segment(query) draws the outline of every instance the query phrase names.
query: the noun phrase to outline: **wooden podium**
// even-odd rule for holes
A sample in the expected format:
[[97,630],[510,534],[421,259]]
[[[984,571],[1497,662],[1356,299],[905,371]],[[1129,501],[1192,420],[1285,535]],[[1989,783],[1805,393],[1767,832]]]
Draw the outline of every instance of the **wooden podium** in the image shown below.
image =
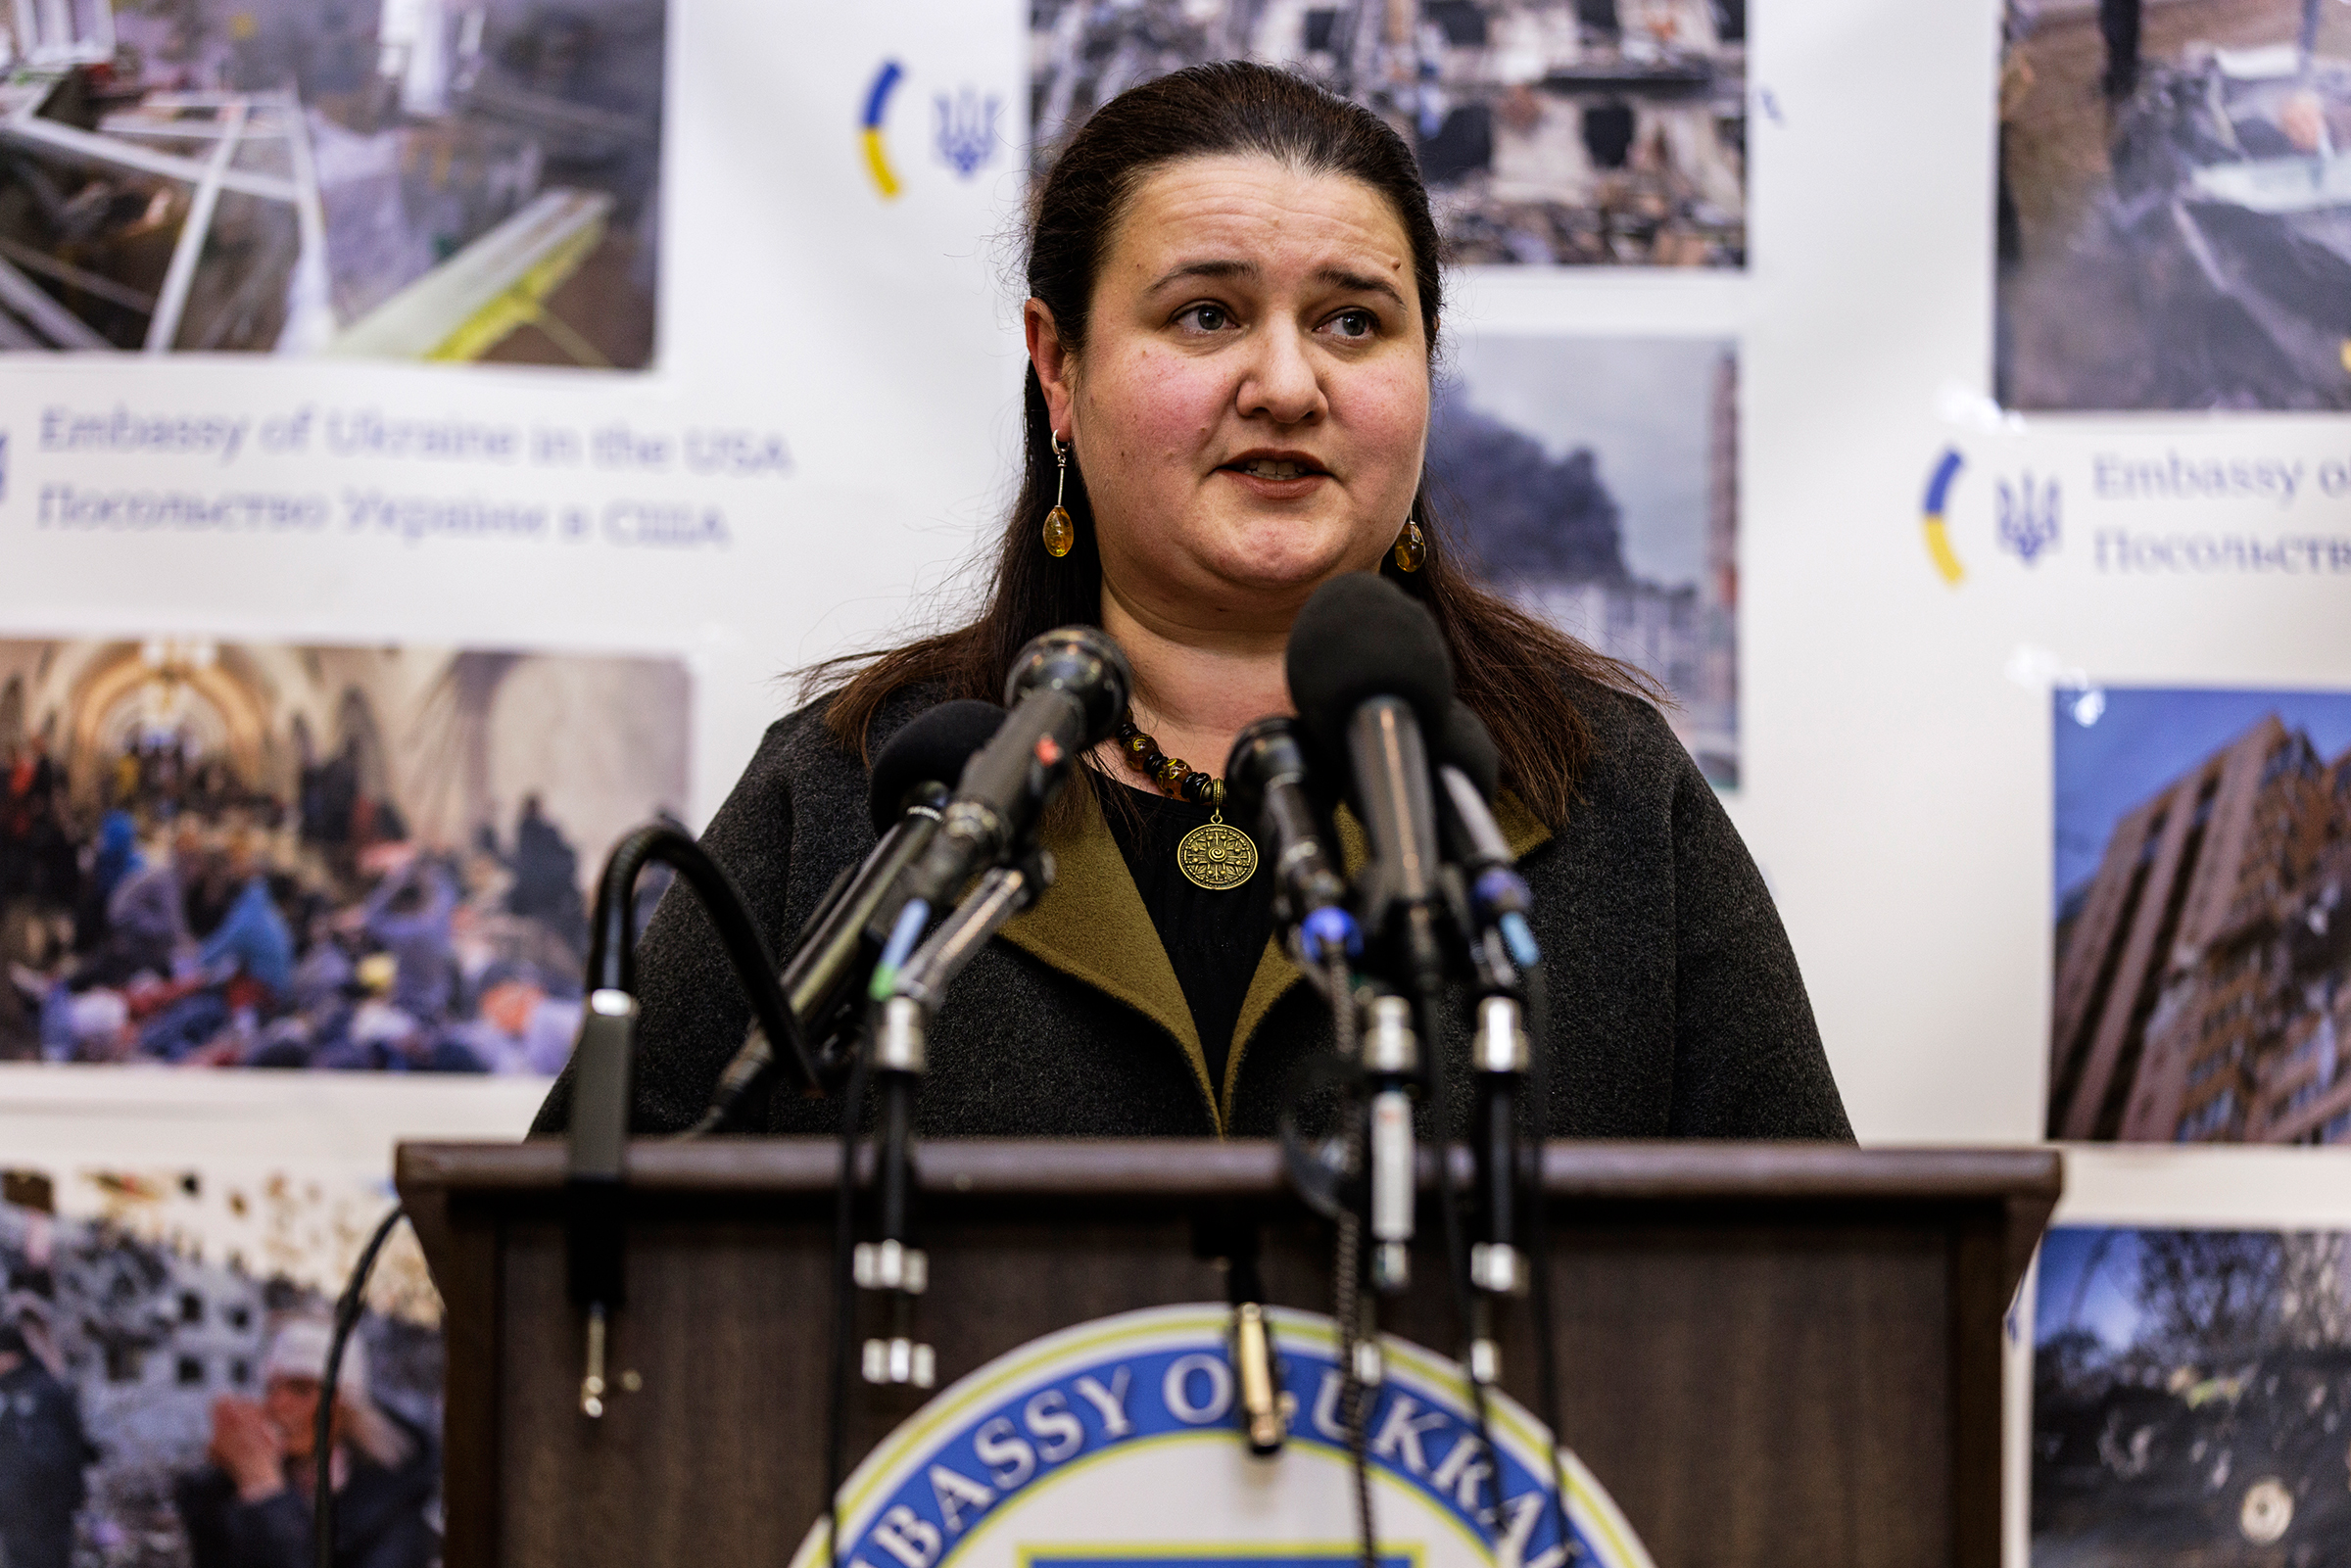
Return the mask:
[[[1652,1143],[1554,1145],[1545,1167],[1565,1439],[1612,1495],[1661,1568],[1998,1563],[2003,1315],[2061,1187],[2060,1156],[2044,1149],[1899,1151],[1799,1145]],[[400,1149],[397,1179],[447,1305],[447,1557],[450,1568],[787,1563],[822,1507],[836,1147],[826,1140],[720,1140],[632,1145],[627,1304],[611,1334],[611,1411],[593,1422],[578,1411],[585,1326],[565,1298],[562,1144],[409,1144]],[[1133,1307],[1223,1299],[1221,1274],[1193,1253],[1194,1214],[1235,1201],[1263,1214],[1266,1292],[1274,1304],[1328,1311],[1329,1230],[1288,1193],[1270,1144],[1162,1141],[925,1143],[918,1153],[932,1282],[919,1324],[937,1352],[939,1386],[1049,1331]],[[1451,1296],[1433,1276],[1383,1311],[1382,1329],[1455,1354]],[[851,1465],[927,1396],[853,1387]],[[1511,1310],[1504,1334],[1504,1389],[1537,1409],[1529,1312]]]

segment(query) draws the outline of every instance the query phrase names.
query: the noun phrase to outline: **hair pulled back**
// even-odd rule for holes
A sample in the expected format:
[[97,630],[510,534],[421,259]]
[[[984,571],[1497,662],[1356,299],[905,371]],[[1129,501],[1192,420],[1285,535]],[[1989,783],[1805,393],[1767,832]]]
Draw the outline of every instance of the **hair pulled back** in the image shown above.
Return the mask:
[[[1169,165],[1198,157],[1261,155],[1300,170],[1357,179],[1386,200],[1405,231],[1432,358],[1442,309],[1442,247],[1416,162],[1403,139],[1379,117],[1288,71],[1228,60],[1190,67],[1128,90],[1097,110],[1065,145],[1037,189],[1030,225],[1026,276],[1029,292],[1051,311],[1062,343],[1081,354],[1097,276],[1126,210],[1146,178]],[[1082,475],[1072,467],[1065,501],[1077,524],[1077,545],[1065,558],[1050,557],[1038,541],[1058,481],[1047,405],[1033,366],[1025,375],[1023,478],[997,548],[988,600],[976,621],[883,652],[828,661],[810,672],[817,683],[856,668],[825,710],[828,730],[863,755],[872,717],[893,692],[919,684],[934,687],[936,697],[998,700],[1015,654],[1029,640],[1059,625],[1100,623],[1101,565]],[[1475,582],[1460,559],[1457,539],[1432,504],[1425,473],[1415,495],[1415,513],[1430,545],[1421,571],[1381,570],[1428,607],[1453,653],[1457,693],[1493,732],[1506,783],[1544,822],[1560,827],[1591,748],[1590,730],[1560,682],[1570,674],[1655,698],[1662,694],[1645,675],[1558,633]]]

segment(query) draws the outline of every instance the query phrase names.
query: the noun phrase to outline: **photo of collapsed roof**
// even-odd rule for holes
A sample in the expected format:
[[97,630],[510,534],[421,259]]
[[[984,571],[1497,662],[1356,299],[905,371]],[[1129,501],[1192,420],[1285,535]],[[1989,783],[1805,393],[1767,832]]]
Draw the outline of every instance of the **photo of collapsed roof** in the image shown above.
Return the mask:
[[653,356],[665,8],[655,0],[13,0],[13,29],[0,32],[0,350],[155,353],[214,352],[643,369]]
[[1131,85],[1205,60],[1247,58],[1296,71],[1382,115],[1415,150],[1452,261],[1469,263],[1744,266],[1746,258],[1746,0],[1032,0],[1033,169],[1041,170],[1069,133],[1098,106]]
[[1999,330],[1996,380],[2004,404],[2034,409],[2330,409],[2351,407],[2351,7],[2340,0],[2045,0],[2034,11],[2012,6],[2001,97]]

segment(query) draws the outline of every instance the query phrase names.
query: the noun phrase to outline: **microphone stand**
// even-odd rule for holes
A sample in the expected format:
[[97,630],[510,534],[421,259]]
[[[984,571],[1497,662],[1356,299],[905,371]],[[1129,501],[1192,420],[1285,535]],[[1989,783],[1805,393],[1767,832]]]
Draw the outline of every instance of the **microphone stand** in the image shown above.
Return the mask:
[[[1366,821],[1375,844],[1376,884],[1362,889],[1366,925],[1387,940],[1380,956],[1401,963],[1412,994],[1376,996],[1363,1013],[1350,960],[1364,953],[1363,934],[1345,904],[1347,888],[1321,848],[1324,836],[1304,786],[1310,767],[1293,720],[1262,719],[1237,736],[1226,772],[1258,805],[1264,832],[1275,847],[1275,911],[1293,956],[1332,1008],[1335,1052],[1317,1073],[1339,1094],[1339,1140],[1320,1155],[1308,1153],[1286,1107],[1279,1120],[1285,1164],[1303,1198],[1336,1224],[1333,1315],[1337,1325],[1342,1417],[1354,1484],[1360,1568],[1375,1568],[1379,1557],[1367,1459],[1370,1394],[1384,1378],[1373,1302],[1408,1287],[1417,1195],[1413,1102],[1425,1070],[1420,1041],[1434,1035],[1415,1025],[1415,997],[1434,998],[1445,965],[1430,898],[1436,867],[1424,751],[1404,704],[1387,697],[1363,704],[1348,726],[1347,748],[1357,777],[1379,780],[1365,795],[1385,805]],[[1244,1346],[1249,1305],[1237,1259],[1230,1260],[1236,1348]]]
[[[1334,1052],[1293,1083],[1278,1121],[1285,1168],[1304,1201],[1335,1223],[1332,1315],[1336,1327],[1341,1419],[1353,1486],[1358,1568],[1377,1568],[1381,1561],[1367,1456],[1370,1418],[1384,1372],[1376,1310],[1377,1294],[1399,1292],[1409,1283],[1409,1255],[1416,1200],[1412,1093],[1419,1072],[1419,1053],[1410,1001],[1391,995],[1360,1001],[1350,956],[1363,950],[1344,910],[1316,911],[1338,922],[1319,937],[1288,911],[1291,946],[1305,972],[1331,1008]],[[1338,1137],[1319,1152],[1309,1151],[1291,1115],[1297,1095],[1319,1081],[1337,1091]],[[1245,1304],[1234,1294],[1236,1345]]]
[[1541,962],[1526,917],[1533,899],[1480,789],[1460,768],[1447,764],[1436,770],[1458,864],[1446,868],[1443,880],[1460,949],[1466,955],[1478,995],[1470,1057],[1475,1082],[1471,1124],[1477,1220],[1466,1265],[1482,1323],[1470,1346],[1473,1376],[1489,1384],[1500,1377],[1499,1349],[1491,1334],[1491,1308],[1496,1300],[1524,1294],[1529,1284],[1520,1199],[1523,1171],[1518,1126],[1519,1108],[1533,1065],[1525,1022],[1527,977]]
[[851,1266],[857,1288],[885,1297],[889,1334],[864,1342],[860,1366],[865,1382],[931,1388],[936,1379],[934,1350],[914,1337],[913,1307],[928,1285],[928,1255],[913,1243],[914,1175],[911,1157],[918,1087],[927,1068],[927,1029],[949,984],[1000,928],[1051,884],[1052,858],[1040,849],[1020,865],[997,867],[983,875],[974,891],[900,967],[877,970],[874,983],[880,1005],[870,1063],[880,1106],[875,1183],[878,1238],[855,1247]]
[[1370,1282],[1380,1295],[1400,1295],[1411,1283],[1410,1249],[1415,1233],[1417,1160],[1413,1116],[1413,1089],[1420,1079],[1422,1063],[1411,1003],[1401,996],[1378,996],[1371,1002],[1369,1022],[1359,1051],[1366,1097],[1368,1226],[1371,1238]]
[[[926,942],[915,945],[929,917],[929,901],[915,897],[901,911],[872,975],[869,993],[875,1005],[872,1049],[855,1053],[843,1106],[837,1206],[826,1490],[827,1562],[840,1568],[839,1517],[856,1296],[862,1290],[884,1296],[888,1334],[866,1340],[855,1359],[858,1373],[867,1384],[931,1388],[936,1382],[935,1348],[916,1339],[914,1304],[928,1289],[928,1253],[912,1245],[914,1185],[911,1151],[920,1079],[927,1070],[927,1028],[950,982],[1003,926],[1049,888],[1055,872],[1050,854],[1040,848],[1016,865],[992,868]],[[859,1112],[869,1086],[878,1084],[882,1098],[875,1178],[878,1238],[855,1243],[854,1189]]]
[[1525,1252],[1520,1245],[1523,1172],[1518,1123],[1520,1102],[1533,1060],[1524,1021],[1522,982],[1498,934],[1490,927],[1480,931],[1465,919],[1461,933],[1469,954],[1478,993],[1469,1056],[1473,1079],[1470,1133],[1473,1165],[1472,1235],[1467,1254],[1467,1279],[1475,1294],[1469,1364],[1473,1381],[1491,1386],[1501,1379],[1500,1350],[1493,1333],[1492,1308],[1497,1300],[1523,1295],[1529,1286]]
[[[1400,698],[1382,695],[1360,704],[1347,724],[1347,746],[1358,798],[1370,811],[1366,827],[1373,848],[1366,925],[1385,977],[1403,995],[1376,999],[1361,1058],[1369,1087],[1370,1217],[1374,1241],[1373,1283],[1378,1290],[1401,1290],[1411,1232],[1403,1199],[1382,1200],[1383,1164],[1393,1169],[1397,1144],[1407,1149],[1402,1179],[1389,1175],[1386,1187],[1413,1193],[1409,1105],[1402,1083],[1415,1081],[1434,1110],[1438,1202],[1447,1276],[1468,1353],[1468,1390],[1479,1447],[1493,1458],[1485,1373],[1496,1360],[1485,1300],[1470,1282],[1469,1256],[1450,1154],[1450,1104],[1440,1019],[1449,962],[1441,922],[1455,907],[1437,849],[1431,763],[1413,712]],[[1417,1034],[1418,1058],[1409,1069],[1402,1041]]]

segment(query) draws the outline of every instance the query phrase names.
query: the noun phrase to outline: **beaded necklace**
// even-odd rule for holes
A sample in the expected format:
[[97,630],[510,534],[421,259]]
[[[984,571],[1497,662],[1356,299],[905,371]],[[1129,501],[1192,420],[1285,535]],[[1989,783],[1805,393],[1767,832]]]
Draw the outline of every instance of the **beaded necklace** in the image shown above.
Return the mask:
[[1239,886],[1250,879],[1259,860],[1256,845],[1244,832],[1223,822],[1221,810],[1224,792],[1224,781],[1193,769],[1184,760],[1167,757],[1152,736],[1137,730],[1129,710],[1123,713],[1115,734],[1129,767],[1147,777],[1168,796],[1211,806],[1211,821],[1187,832],[1176,847],[1177,867],[1190,881],[1207,890],[1221,891]]

